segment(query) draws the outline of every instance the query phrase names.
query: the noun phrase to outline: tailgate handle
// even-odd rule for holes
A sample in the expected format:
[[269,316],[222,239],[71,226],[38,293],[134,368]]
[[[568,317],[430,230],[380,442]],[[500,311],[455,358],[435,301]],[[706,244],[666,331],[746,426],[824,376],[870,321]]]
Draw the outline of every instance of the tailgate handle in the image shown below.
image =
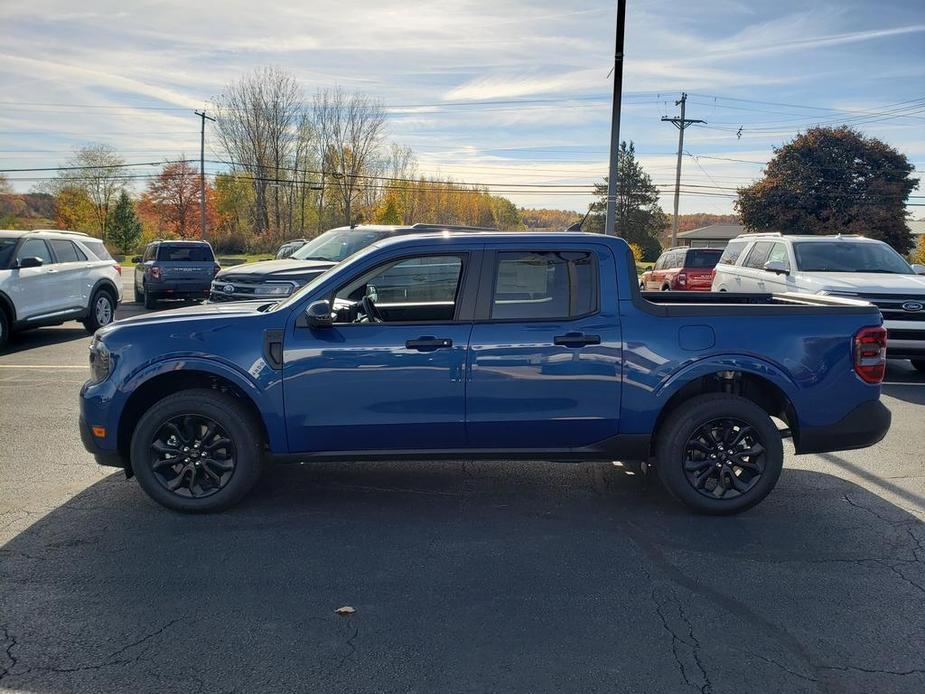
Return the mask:
[[567,334],[554,337],[554,345],[570,347],[582,347],[588,345],[599,345],[601,341],[600,335],[587,335],[580,333],[567,333]]
[[438,349],[452,347],[453,343],[452,339],[446,338],[438,338],[428,336],[406,341],[406,348],[421,351],[432,351]]

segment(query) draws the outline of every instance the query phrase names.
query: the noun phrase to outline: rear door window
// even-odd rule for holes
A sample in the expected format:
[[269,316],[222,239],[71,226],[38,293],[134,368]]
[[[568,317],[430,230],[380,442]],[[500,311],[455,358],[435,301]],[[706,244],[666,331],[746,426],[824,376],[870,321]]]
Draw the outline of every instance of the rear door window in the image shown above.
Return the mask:
[[71,241],[65,240],[51,239],[50,243],[58,263],[76,262],[87,259]]
[[584,251],[563,251],[521,252],[499,252],[491,310],[491,318],[503,320],[541,320],[573,318],[591,313],[597,309],[597,274],[596,257],[593,253]]
[[157,260],[168,262],[209,262],[214,260],[212,250],[209,246],[203,245],[183,245],[161,244],[157,253]]
[[749,253],[743,266],[756,269],[762,269],[768,257],[770,251],[773,244],[769,242],[760,241],[755,244]]

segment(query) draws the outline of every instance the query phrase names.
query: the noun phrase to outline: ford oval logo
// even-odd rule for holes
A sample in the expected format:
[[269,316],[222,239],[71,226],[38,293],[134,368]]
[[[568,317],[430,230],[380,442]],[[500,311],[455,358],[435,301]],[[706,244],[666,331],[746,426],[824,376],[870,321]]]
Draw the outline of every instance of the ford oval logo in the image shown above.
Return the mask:
[[231,294],[235,292],[235,287],[231,284],[227,284],[223,286],[223,292],[227,294]]
[[923,303],[915,301],[908,301],[902,304],[902,310],[909,312],[917,312],[922,310],[925,306]]

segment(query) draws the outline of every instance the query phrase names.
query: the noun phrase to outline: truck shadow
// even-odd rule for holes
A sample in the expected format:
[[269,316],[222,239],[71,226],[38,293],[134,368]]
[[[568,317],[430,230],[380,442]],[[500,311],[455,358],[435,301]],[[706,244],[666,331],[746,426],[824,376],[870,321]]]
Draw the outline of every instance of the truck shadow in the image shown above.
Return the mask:
[[[221,515],[191,516],[167,512],[146,499],[135,484],[114,473],[35,521],[0,549],[0,678],[3,686],[33,691],[382,691],[591,691],[609,685],[629,691],[678,691],[688,681],[742,691],[889,690],[895,685],[922,691],[925,660],[915,636],[924,625],[923,523],[879,497],[838,477],[802,470],[786,470],[773,496],[748,513],[732,518],[695,517],[669,499],[657,484],[644,493],[639,476],[611,464],[378,463],[277,466],[242,505]],[[348,618],[333,612],[346,604],[358,611]]]
[[883,394],[915,404],[925,404],[925,374],[914,369],[908,362],[904,361],[888,361],[888,367],[884,384],[882,388]]

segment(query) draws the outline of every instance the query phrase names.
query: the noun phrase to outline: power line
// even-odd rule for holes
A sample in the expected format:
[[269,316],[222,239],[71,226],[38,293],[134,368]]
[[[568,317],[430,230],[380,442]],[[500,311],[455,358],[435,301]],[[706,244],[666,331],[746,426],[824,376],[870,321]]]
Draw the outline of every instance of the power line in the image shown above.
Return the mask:
[[680,117],[674,118],[664,116],[660,119],[664,122],[669,122],[676,126],[679,132],[674,205],[674,210],[672,226],[672,246],[677,246],[677,240],[679,217],[679,195],[681,175],[684,130],[691,125],[696,124],[703,124],[707,121],[696,119],[689,119],[685,118],[685,112],[687,97],[687,93],[682,93],[680,100],[676,101],[674,105],[681,105]]

